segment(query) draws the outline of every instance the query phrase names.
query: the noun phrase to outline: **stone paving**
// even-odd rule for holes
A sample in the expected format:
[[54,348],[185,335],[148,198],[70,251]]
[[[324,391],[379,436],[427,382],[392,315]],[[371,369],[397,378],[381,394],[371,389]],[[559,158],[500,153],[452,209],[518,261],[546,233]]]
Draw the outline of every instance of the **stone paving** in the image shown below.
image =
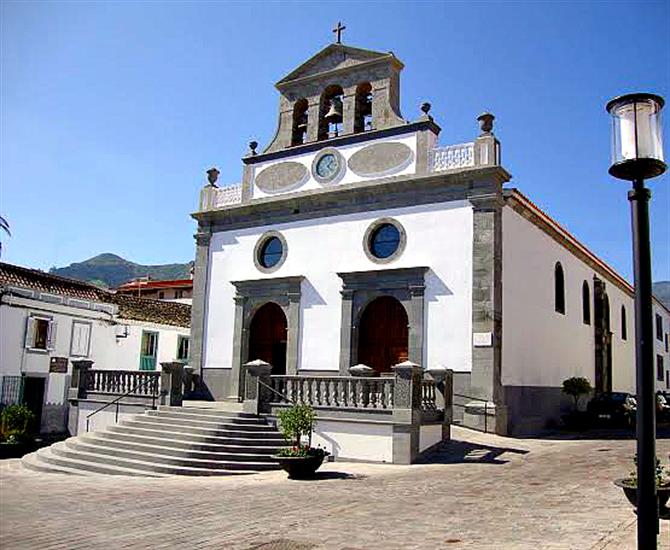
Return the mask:
[[[409,466],[379,465],[338,462],[325,465],[317,481],[289,481],[283,472],[268,472],[251,476],[224,478],[182,478],[152,479],[104,476],[79,477],[25,471],[15,459],[0,464],[0,549],[152,548],[270,550],[466,549],[568,549],[617,550],[635,547],[635,516],[620,490],[611,481],[630,472],[634,440],[520,440],[476,433],[462,428],[453,428],[455,444],[432,456],[431,463]],[[661,548],[670,548],[670,522],[662,521]],[[669,439],[658,443],[659,454],[667,458],[670,448]]]

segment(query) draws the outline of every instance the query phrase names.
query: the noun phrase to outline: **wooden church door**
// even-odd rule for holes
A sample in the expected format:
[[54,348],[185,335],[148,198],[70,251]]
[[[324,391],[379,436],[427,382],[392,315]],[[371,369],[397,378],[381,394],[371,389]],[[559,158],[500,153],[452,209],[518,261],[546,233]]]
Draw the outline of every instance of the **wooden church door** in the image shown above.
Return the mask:
[[287,332],[287,322],[286,317],[280,306],[272,302],[268,302],[255,313],[250,326],[248,361],[260,359],[272,365],[272,375],[286,374]]
[[373,300],[365,309],[360,319],[359,325],[358,354],[358,362],[372,367],[377,373],[390,372],[392,366],[408,359],[408,318],[405,309],[399,301],[393,297],[385,296]]

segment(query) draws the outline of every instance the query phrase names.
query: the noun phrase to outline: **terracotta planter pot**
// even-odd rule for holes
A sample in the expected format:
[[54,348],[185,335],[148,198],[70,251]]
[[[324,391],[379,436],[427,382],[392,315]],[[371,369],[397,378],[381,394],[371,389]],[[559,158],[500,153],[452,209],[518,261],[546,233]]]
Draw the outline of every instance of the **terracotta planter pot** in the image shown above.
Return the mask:
[[[614,480],[614,484],[623,489],[625,495],[633,506],[637,509],[637,488],[629,485],[624,479]],[[667,503],[670,498],[670,486],[657,488],[657,496],[660,514],[664,516],[669,512],[666,506]]]
[[321,456],[292,457],[278,456],[274,455],[272,458],[277,461],[282,468],[287,472],[290,479],[308,479],[314,476],[315,472],[321,465],[325,457]]

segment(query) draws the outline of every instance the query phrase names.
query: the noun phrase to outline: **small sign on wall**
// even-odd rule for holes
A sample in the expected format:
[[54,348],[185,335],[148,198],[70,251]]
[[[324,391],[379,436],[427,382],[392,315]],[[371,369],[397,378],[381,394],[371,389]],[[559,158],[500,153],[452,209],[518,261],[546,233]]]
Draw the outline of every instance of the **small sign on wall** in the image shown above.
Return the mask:
[[51,357],[50,361],[49,372],[52,373],[67,373],[68,369],[68,357]]
[[473,335],[473,345],[476,347],[490,347],[492,344],[492,332],[474,332]]

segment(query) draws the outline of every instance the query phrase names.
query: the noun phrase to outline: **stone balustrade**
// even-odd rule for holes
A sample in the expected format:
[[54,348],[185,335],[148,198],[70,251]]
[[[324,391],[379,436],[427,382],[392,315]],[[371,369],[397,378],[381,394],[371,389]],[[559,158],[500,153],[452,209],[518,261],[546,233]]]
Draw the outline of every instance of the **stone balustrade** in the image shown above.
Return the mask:
[[474,142],[466,143],[435,148],[430,153],[430,166],[433,172],[456,169],[475,166],[474,151]]
[[223,187],[218,187],[211,185],[207,185],[201,190],[199,211],[206,211],[216,209],[228,205],[241,203],[242,198],[242,185],[231,185]]
[[159,393],[160,372],[152,371],[99,370],[87,369],[84,375],[84,385],[87,392],[96,392],[120,395],[128,393],[135,396],[157,396]]
[[437,399],[437,383],[433,380],[425,380],[425,378],[422,382],[422,386],[421,405],[422,410],[438,410]]
[[271,386],[274,391],[271,396],[273,403],[281,403],[280,395],[284,396],[284,401],[306,403],[314,407],[326,407],[340,409],[364,409],[391,410],[393,406],[394,378],[389,377],[311,376],[288,376],[279,375],[270,377]]

